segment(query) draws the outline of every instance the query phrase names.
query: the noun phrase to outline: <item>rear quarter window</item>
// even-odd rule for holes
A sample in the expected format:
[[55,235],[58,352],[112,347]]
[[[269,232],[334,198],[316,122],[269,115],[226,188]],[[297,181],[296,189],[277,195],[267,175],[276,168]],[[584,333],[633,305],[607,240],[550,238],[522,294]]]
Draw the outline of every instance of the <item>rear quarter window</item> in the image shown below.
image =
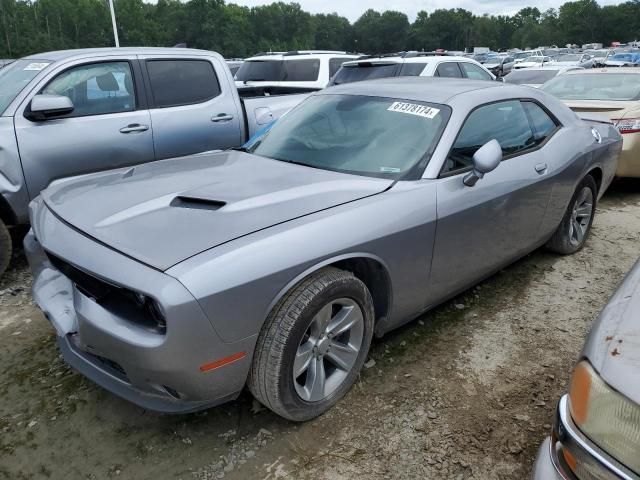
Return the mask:
[[436,76],[442,77],[455,78],[462,78],[462,73],[458,65],[458,63],[454,62],[445,62],[437,66],[436,72]]
[[402,65],[400,71],[399,76],[420,76],[424,70],[427,65],[426,63],[406,63]]
[[317,81],[319,76],[320,64],[320,59],[304,59],[302,60],[290,60],[284,62],[285,68],[285,73],[283,81]]
[[200,103],[205,102],[221,94],[220,86],[213,65],[207,60],[186,60],[172,59],[170,60],[147,60],[146,65],[151,87],[155,107],[162,108]]

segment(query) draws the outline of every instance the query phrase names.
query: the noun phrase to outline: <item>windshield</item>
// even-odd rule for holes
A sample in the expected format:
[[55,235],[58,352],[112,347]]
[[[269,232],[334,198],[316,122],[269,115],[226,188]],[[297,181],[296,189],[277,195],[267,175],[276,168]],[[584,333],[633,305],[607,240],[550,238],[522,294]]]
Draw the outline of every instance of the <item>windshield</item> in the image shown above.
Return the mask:
[[533,54],[530,52],[523,52],[519,53],[516,53],[514,56],[515,59],[523,59],[531,56]]
[[247,149],[250,153],[277,160],[299,164],[321,169],[382,178],[399,179],[425,167],[438,142],[450,114],[450,108],[444,105],[379,97],[325,94],[312,96],[280,119]]
[[485,65],[500,65],[502,60],[502,58],[500,57],[489,57],[485,63]]
[[50,62],[27,60],[18,60],[5,67],[0,70],[0,114],[2,114],[7,107],[30,81],[42,70],[48,66]]
[[373,79],[391,77],[396,76],[397,74],[399,64],[395,63],[390,64],[378,63],[362,62],[355,65],[343,65],[341,69],[336,74],[331,83],[331,85],[335,85]]
[[591,53],[594,57],[600,58],[608,56],[606,51],[596,51]]
[[581,60],[582,56],[573,54],[570,54],[566,55],[561,55],[557,57],[556,56],[556,61],[561,62],[578,62]]
[[544,83],[556,76],[558,74],[558,70],[548,69],[550,70],[529,70],[526,69],[522,70],[515,70],[504,77],[504,82],[515,84],[522,84],[539,85]]
[[559,76],[542,87],[543,90],[561,99],[572,100],[613,100],[628,101],[640,99],[640,75],[631,73],[609,73],[603,74],[592,73],[576,75],[565,75]]

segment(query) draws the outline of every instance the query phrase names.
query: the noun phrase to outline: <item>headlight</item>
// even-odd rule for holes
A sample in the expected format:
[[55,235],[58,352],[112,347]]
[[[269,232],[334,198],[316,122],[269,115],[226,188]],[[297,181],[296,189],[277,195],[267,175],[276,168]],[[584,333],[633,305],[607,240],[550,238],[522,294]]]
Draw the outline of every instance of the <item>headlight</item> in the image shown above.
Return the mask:
[[588,362],[583,361],[576,366],[571,383],[569,395],[569,405],[572,418],[574,422],[582,432],[609,454],[634,471],[640,472],[640,410],[640,406],[614,390],[606,384],[594,370]]

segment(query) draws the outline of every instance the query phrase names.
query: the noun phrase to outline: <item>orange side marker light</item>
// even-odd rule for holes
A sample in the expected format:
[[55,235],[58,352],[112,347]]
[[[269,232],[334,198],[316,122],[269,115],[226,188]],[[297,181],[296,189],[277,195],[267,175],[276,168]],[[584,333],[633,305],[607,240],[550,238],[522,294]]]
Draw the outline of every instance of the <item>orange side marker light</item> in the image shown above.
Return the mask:
[[201,372],[205,372],[217,369],[219,368],[237,361],[245,357],[247,352],[239,352],[223,358],[212,362],[206,363],[200,366],[199,369]]

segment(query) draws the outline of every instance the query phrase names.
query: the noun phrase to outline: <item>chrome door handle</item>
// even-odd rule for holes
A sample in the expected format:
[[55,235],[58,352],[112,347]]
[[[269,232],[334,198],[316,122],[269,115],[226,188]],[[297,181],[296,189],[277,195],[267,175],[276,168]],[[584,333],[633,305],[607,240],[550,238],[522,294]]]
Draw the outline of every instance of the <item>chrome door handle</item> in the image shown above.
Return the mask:
[[545,173],[548,167],[549,166],[545,163],[540,163],[541,164],[537,164],[535,167],[536,172],[540,174]]
[[147,131],[150,127],[146,125],[135,124],[131,124],[127,126],[120,129],[120,133],[126,134],[130,133]]
[[234,116],[230,114],[225,114],[223,113],[216,116],[213,116],[211,119],[212,122],[225,122],[233,120]]

